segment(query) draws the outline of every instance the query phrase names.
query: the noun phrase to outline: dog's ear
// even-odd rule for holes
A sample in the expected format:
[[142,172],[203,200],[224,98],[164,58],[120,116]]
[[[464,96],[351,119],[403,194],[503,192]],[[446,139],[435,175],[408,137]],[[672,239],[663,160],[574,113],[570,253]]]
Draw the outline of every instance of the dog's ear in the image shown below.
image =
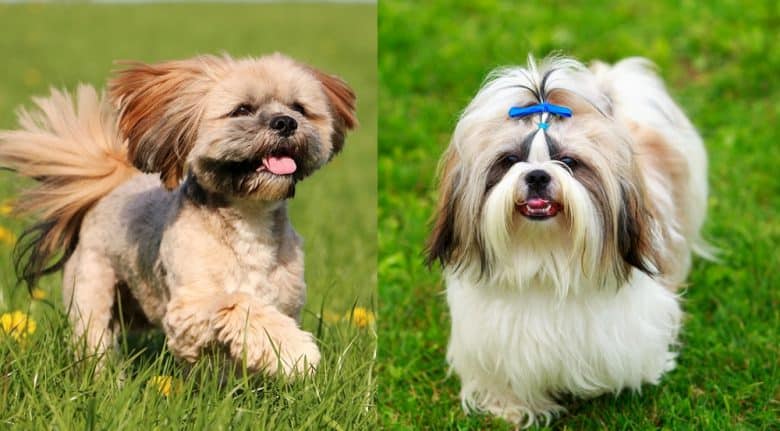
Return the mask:
[[128,141],[128,155],[131,162],[143,172],[158,172],[165,187],[171,190],[178,185],[183,175],[186,156],[192,148],[197,137],[197,130],[201,117],[201,102],[211,85],[209,71],[226,59],[208,56],[203,56],[188,60],[163,62],[158,64],[129,63],[125,69],[118,71],[109,83],[109,94],[112,101],[119,110],[119,129]]
[[358,122],[355,113],[356,96],[354,92],[345,81],[336,76],[325,73],[311,67],[307,67],[320,82],[328,99],[331,111],[333,113],[335,122],[333,134],[331,139],[332,143],[332,148],[331,157],[340,152],[343,147],[346,133],[347,130],[351,130],[358,126]]
[[617,240],[618,250],[625,262],[651,276],[657,275],[662,272],[660,255],[653,241],[654,222],[652,212],[644,204],[645,200],[643,184],[640,178],[635,181],[621,183],[622,206],[619,212]]
[[459,203],[455,190],[460,179],[458,167],[459,161],[455,149],[449,149],[443,158],[440,173],[439,196],[436,211],[433,217],[432,230],[426,242],[425,257],[426,264],[430,267],[437,261],[443,266],[460,259],[459,246],[459,240],[456,230],[456,220]]

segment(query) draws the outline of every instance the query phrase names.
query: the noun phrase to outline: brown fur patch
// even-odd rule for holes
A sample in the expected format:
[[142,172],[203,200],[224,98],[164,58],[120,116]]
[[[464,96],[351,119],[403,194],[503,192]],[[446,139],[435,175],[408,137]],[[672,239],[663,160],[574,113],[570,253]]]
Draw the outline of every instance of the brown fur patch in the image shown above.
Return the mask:
[[[666,141],[662,135],[651,129],[630,122],[628,127],[637,145],[637,162],[652,172],[660,172],[664,174],[660,180],[664,182],[664,187],[672,196],[674,219],[679,221],[681,229],[690,235],[695,235],[695,227],[691,226],[690,216],[686,196],[690,196],[689,184],[690,172],[689,167],[684,155]],[[659,254],[660,263],[666,274],[677,274],[684,270],[678,256],[688,254],[687,247],[671,253]],[[669,236],[669,231],[665,229],[661,231],[665,245],[680,244]],[[652,202],[648,202],[648,211],[656,217],[661,217],[661,211]]]
[[454,192],[455,185],[458,180],[456,167],[460,162],[455,150],[449,150],[444,157],[440,175],[440,189],[438,202],[432,223],[433,227],[426,244],[426,263],[430,266],[437,260],[443,266],[453,261],[459,261],[462,254],[456,232],[456,218],[457,204]]
[[[653,214],[646,205],[646,193],[644,187],[644,183],[636,170],[630,183],[626,182],[621,184],[622,206],[619,213],[618,224],[618,250],[626,263],[652,276],[663,272],[661,256],[652,241],[651,232]],[[626,268],[626,273],[621,275],[628,276],[628,271]]]
[[165,187],[169,189],[177,187],[183,175],[185,160],[197,137],[197,126],[201,116],[200,103],[208,87],[198,84],[210,81],[206,69],[219,67],[228,60],[211,56],[202,56],[190,60],[172,61],[151,65],[140,63],[131,63],[127,69],[119,71],[109,83],[110,96],[120,110],[119,129],[127,137],[129,157],[136,167],[145,172],[158,172]]
[[687,225],[687,211],[685,211],[685,197],[689,194],[687,188],[690,175],[689,168],[684,155],[667,143],[665,139],[657,132],[648,128],[639,126],[635,124],[630,124],[629,129],[639,148],[637,155],[638,162],[650,165],[654,171],[663,172],[668,179],[670,188],[677,211],[676,216],[677,220],[684,220],[683,224]]
[[353,129],[358,126],[358,121],[355,115],[356,101],[356,97],[354,92],[345,81],[336,76],[327,74],[309,66],[304,66],[310,70],[321,83],[328,100],[336,121],[332,138],[333,154],[337,154],[343,148],[346,131]]

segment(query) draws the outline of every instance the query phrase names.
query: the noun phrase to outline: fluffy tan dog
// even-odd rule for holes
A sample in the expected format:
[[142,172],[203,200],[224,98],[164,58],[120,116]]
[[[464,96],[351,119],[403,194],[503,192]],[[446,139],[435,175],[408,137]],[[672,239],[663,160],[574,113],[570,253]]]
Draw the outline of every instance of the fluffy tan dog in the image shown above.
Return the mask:
[[[54,90],[49,98],[36,99],[37,112],[20,112],[20,130],[0,132],[0,163],[40,183],[19,199],[21,210],[39,214],[41,222],[26,232],[15,256],[21,277],[32,286],[41,275],[63,268],[63,292],[76,337],[85,341],[89,352],[105,353],[115,342],[120,320],[135,327],[150,323],[164,328],[172,354],[190,362],[211,349],[223,350],[253,371],[303,373],[313,370],[321,357],[313,336],[296,324],[305,298],[302,245],[287,216],[286,199],[293,196],[296,183],[327,163],[343,146],[346,131],[356,126],[354,92],[341,80],[278,54],[257,58],[237,59],[209,56],[152,65],[132,64],[109,83],[110,97],[104,100],[91,86],[79,86],[76,97]],[[49,266],[52,258],[62,252],[61,260]]]

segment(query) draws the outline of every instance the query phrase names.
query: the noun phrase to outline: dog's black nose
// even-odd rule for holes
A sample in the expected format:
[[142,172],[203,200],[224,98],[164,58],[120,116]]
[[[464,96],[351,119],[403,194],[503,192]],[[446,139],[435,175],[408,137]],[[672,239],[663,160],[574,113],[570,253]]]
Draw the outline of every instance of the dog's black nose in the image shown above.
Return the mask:
[[530,172],[525,176],[525,180],[529,187],[535,189],[541,189],[545,187],[550,183],[551,179],[550,175],[546,171],[539,169]]
[[280,115],[282,116],[277,116],[271,119],[270,123],[270,127],[278,132],[279,135],[284,136],[289,136],[294,133],[297,128],[297,123],[295,119],[289,116],[285,115]]

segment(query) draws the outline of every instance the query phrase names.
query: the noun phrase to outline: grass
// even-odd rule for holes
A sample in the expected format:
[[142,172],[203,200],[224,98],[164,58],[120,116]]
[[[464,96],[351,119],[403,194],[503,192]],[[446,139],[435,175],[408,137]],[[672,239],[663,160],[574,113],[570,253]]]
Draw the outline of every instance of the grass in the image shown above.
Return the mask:
[[[316,377],[291,383],[272,378],[221,376],[219,357],[207,358],[191,368],[182,367],[165,350],[161,332],[123,337],[119,353],[111,357],[104,373],[93,374],[94,361],[76,362],[60,297],[59,275],[46,278],[41,285],[43,300],[32,300],[24,288],[16,285],[10,258],[13,240],[30,221],[9,216],[2,210],[26,183],[5,172],[0,177],[0,312],[22,310],[36,321],[36,331],[21,343],[0,335],[0,429],[294,429],[339,430],[371,428],[377,422],[373,365],[376,335],[371,325],[361,327],[342,317],[356,306],[373,309],[376,299],[376,78],[376,8],[372,5],[237,5],[177,4],[132,6],[128,5],[0,5],[0,25],[4,35],[0,42],[0,128],[15,127],[14,108],[20,104],[30,106],[30,96],[47,94],[49,86],[72,88],[80,81],[102,87],[116,59],[135,59],[149,62],[224,51],[238,57],[280,51],[345,78],[356,89],[361,128],[349,136],[344,152],[322,171],[300,185],[291,209],[293,224],[305,239],[309,298],[303,314],[303,326],[317,335],[324,357]],[[173,376],[167,396],[161,392],[156,376]]]
[[459,407],[457,377],[446,377],[445,351],[450,326],[438,268],[430,272],[422,265],[422,249],[435,197],[435,172],[438,157],[447,145],[459,113],[475,93],[488,71],[499,65],[524,63],[529,51],[539,57],[556,50],[587,61],[598,58],[612,62],[625,56],[642,55],[656,62],[671,91],[701,131],[709,151],[711,195],[705,236],[724,251],[718,263],[696,260],[683,303],[687,314],[678,366],[656,387],[645,386],[641,394],[624,393],[588,401],[567,400],[569,412],[551,425],[555,429],[777,429],[780,398],[778,369],[779,309],[780,182],[776,174],[780,156],[776,128],[780,111],[779,52],[775,45],[780,13],[776,2],[617,1],[606,5],[600,2],[577,1],[547,7],[545,2],[462,2],[460,7],[444,1],[417,2],[379,1],[380,76],[379,207],[379,277],[380,281],[379,408],[381,419],[396,429],[511,429],[505,422],[484,416],[466,416]]

